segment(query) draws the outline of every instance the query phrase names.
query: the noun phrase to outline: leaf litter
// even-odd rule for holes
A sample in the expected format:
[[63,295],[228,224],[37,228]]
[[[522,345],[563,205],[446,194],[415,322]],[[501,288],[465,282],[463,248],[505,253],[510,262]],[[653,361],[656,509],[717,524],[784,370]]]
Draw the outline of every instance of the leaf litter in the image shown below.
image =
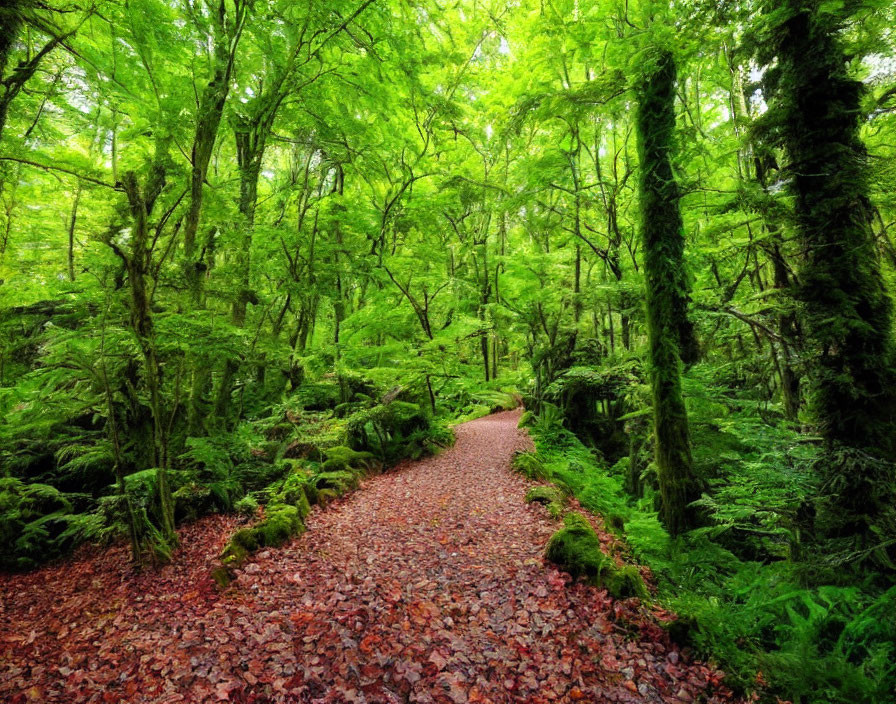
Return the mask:
[[[0,576],[0,699],[15,704],[30,702],[204,702],[341,704],[551,702],[734,702],[721,673],[671,642],[661,624],[674,616],[633,599],[615,601],[602,589],[575,582],[542,559],[544,544],[557,527],[543,507],[523,503],[529,482],[508,469],[514,451],[532,448],[528,436],[516,427],[520,412],[510,410],[457,426],[457,445],[436,456],[405,463],[364,483],[361,489],[308,518],[308,532],[280,549],[262,551],[240,570],[228,591],[218,591],[209,573],[237,519],[213,515],[182,528],[181,545],[172,563],[154,571],[133,573],[124,546],[94,552],[26,574]],[[621,547],[597,517],[592,521],[606,547]]]

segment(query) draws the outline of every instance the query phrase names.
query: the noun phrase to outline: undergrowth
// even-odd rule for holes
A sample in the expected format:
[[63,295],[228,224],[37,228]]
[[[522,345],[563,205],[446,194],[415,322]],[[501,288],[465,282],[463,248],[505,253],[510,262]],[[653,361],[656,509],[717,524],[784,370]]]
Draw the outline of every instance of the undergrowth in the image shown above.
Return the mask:
[[[759,479],[734,478],[701,502],[709,525],[673,541],[654,511],[654,493],[648,480],[643,498],[633,498],[625,492],[625,467],[608,465],[564,427],[562,416],[548,404],[540,415],[526,414],[522,423],[528,426],[538,449],[522,463],[578,499],[586,509],[599,514],[624,538],[639,561],[649,566],[658,580],[658,600],[679,615],[670,629],[674,637],[726,671],[728,684],[745,693],[756,692],[762,701],[788,700],[796,704],[892,704],[896,685],[896,590],[871,578],[851,584],[856,575],[843,575],[800,560],[789,551],[796,538],[793,517],[803,477],[791,476],[791,464],[775,471],[761,445],[741,459],[763,469]],[[599,568],[600,559],[593,564],[570,565],[587,576]],[[748,534],[758,544],[744,547]],[[733,462],[733,454],[720,459]],[[749,559],[762,553],[763,559]]]

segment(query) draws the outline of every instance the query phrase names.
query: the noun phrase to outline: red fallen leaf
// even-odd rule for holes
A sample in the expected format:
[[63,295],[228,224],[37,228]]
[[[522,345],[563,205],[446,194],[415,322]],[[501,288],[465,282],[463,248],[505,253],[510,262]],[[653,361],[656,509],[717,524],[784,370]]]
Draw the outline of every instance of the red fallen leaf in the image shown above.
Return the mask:
[[215,686],[215,695],[219,701],[229,701],[231,692],[238,688],[238,683],[234,681],[229,680],[220,682]]
[[437,670],[441,671],[445,668],[449,661],[441,655],[438,651],[433,651],[428,659],[428,661],[436,666]]
[[636,685],[633,680],[626,680],[622,683],[624,687],[632,692],[637,694],[638,690]]
[[466,683],[466,679],[460,672],[455,672],[448,675],[445,679],[448,685],[449,689],[448,695],[455,704],[468,704],[468,699],[467,692],[465,687]]
[[[643,684],[673,702],[676,689],[691,702],[710,694],[689,684],[692,678],[713,685],[710,702],[731,704],[737,700],[720,683],[723,674],[671,652],[670,640],[656,622],[675,616],[630,600],[615,602],[604,591],[572,580],[543,562],[540,551],[555,527],[546,517],[522,508],[528,483],[505,469],[513,450],[525,447],[512,412],[460,427],[456,448],[368,481],[364,489],[308,517],[308,532],[296,542],[257,554],[255,573],[223,592],[217,591],[208,570],[236,525],[235,519],[215,515],[184,527],[174,565],[137,574],[128,566],[127,547],[117,546],[28,574],[0,577],[0,601],[7,610],[0,618],[0,701],[25,704],[57,698],[61,701],[102,701],[105,692],[115,692],[121,701],[164,700],[173,682],[185,702],[213,702],[219,693],[240,704],[253,704],[263,699],[332,702],[364,697],[369,701],[498,702],[513,698],[532,704],[591,701],[591,692],[618,686],[615,673],[632,667]],[[601,532],[602,545],[625,549]],[[71,669],[67,677],[42,661]],[[672,681],[652,668],[662,662]],[[641,700],[632,692],[620,699]]]
[[359,645],[361,652],[369,655],[377,651],[381,639],[372,633],[365,636],[361,641]]

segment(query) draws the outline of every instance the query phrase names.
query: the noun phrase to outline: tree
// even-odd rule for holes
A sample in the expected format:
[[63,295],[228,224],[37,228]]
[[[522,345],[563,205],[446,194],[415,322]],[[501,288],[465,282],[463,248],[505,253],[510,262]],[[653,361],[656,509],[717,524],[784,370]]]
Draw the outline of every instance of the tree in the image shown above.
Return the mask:
[[675,117],[675,91],[676,69],[674,57],[667,49],[657,49],[652,58],[650,69],[638,87],[637,128],[640,169],[639,174],[649,348],[649,364],[653,403],[656,464],[662,499],[660,513],[671,534],[679,534],[695,525],[696,519],[691,503],[699,497],[700,487],[693,470],[687,413],[681,387],[682,360],[693,358],[695,344],[692,325],[687,316],[688,293],[685,287],[683,224],[679,210],[679,190],[672,168],[672,145]]
[[766,85],[776,101],[766,127],[777,131],[788,158],[787,175],[795,203],[796,230],[803,252],[797,296],[806,309],[804,319],[817,359],[813,366],[813,410],[831,454],[823,465],[834,533],[866,535],[891,504],[890,485],[896,476],[892,468],[882,471],[878,461],[862,462],[856,451],[890,462],[896,460],[896,382],[894,366],[892,300],[885,287],[872,223],[874,215],[869,197],[867,151],[859,135],[863,85],[851,76],[838,28],[848,16],[825,12],[817,3],[804,4],[791,1],[769,14],[773,49],[781,64],[766,75]]

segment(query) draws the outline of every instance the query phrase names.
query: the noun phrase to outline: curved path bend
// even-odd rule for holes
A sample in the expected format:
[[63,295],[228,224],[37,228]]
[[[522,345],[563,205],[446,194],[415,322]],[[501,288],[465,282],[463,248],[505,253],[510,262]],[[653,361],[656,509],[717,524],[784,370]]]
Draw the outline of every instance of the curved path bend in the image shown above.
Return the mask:
[[458,425],[456,445],[436,456],[412,462],[364,482],[360,490],[308,518],[308,532],[285,547],[259,553],[240,572],[231,590],[219,594],[209,578],[210,566],[235,522],[233,518],[211,517],[185,528],[175,563],[150,574],[131,574],[121,547],[24,575],[0,577],[0,700],[18,702],[298,702],[341,703],[666,702],[729,701],[717,671],[693,661],[669,642],[653,615],[635,601],[615,602],[601,589],[575,584],[541,559],[545,543],[557,526],[542,507],[523,504],[528,482],[508,469],[513,451],[531,447],[514,410]]

